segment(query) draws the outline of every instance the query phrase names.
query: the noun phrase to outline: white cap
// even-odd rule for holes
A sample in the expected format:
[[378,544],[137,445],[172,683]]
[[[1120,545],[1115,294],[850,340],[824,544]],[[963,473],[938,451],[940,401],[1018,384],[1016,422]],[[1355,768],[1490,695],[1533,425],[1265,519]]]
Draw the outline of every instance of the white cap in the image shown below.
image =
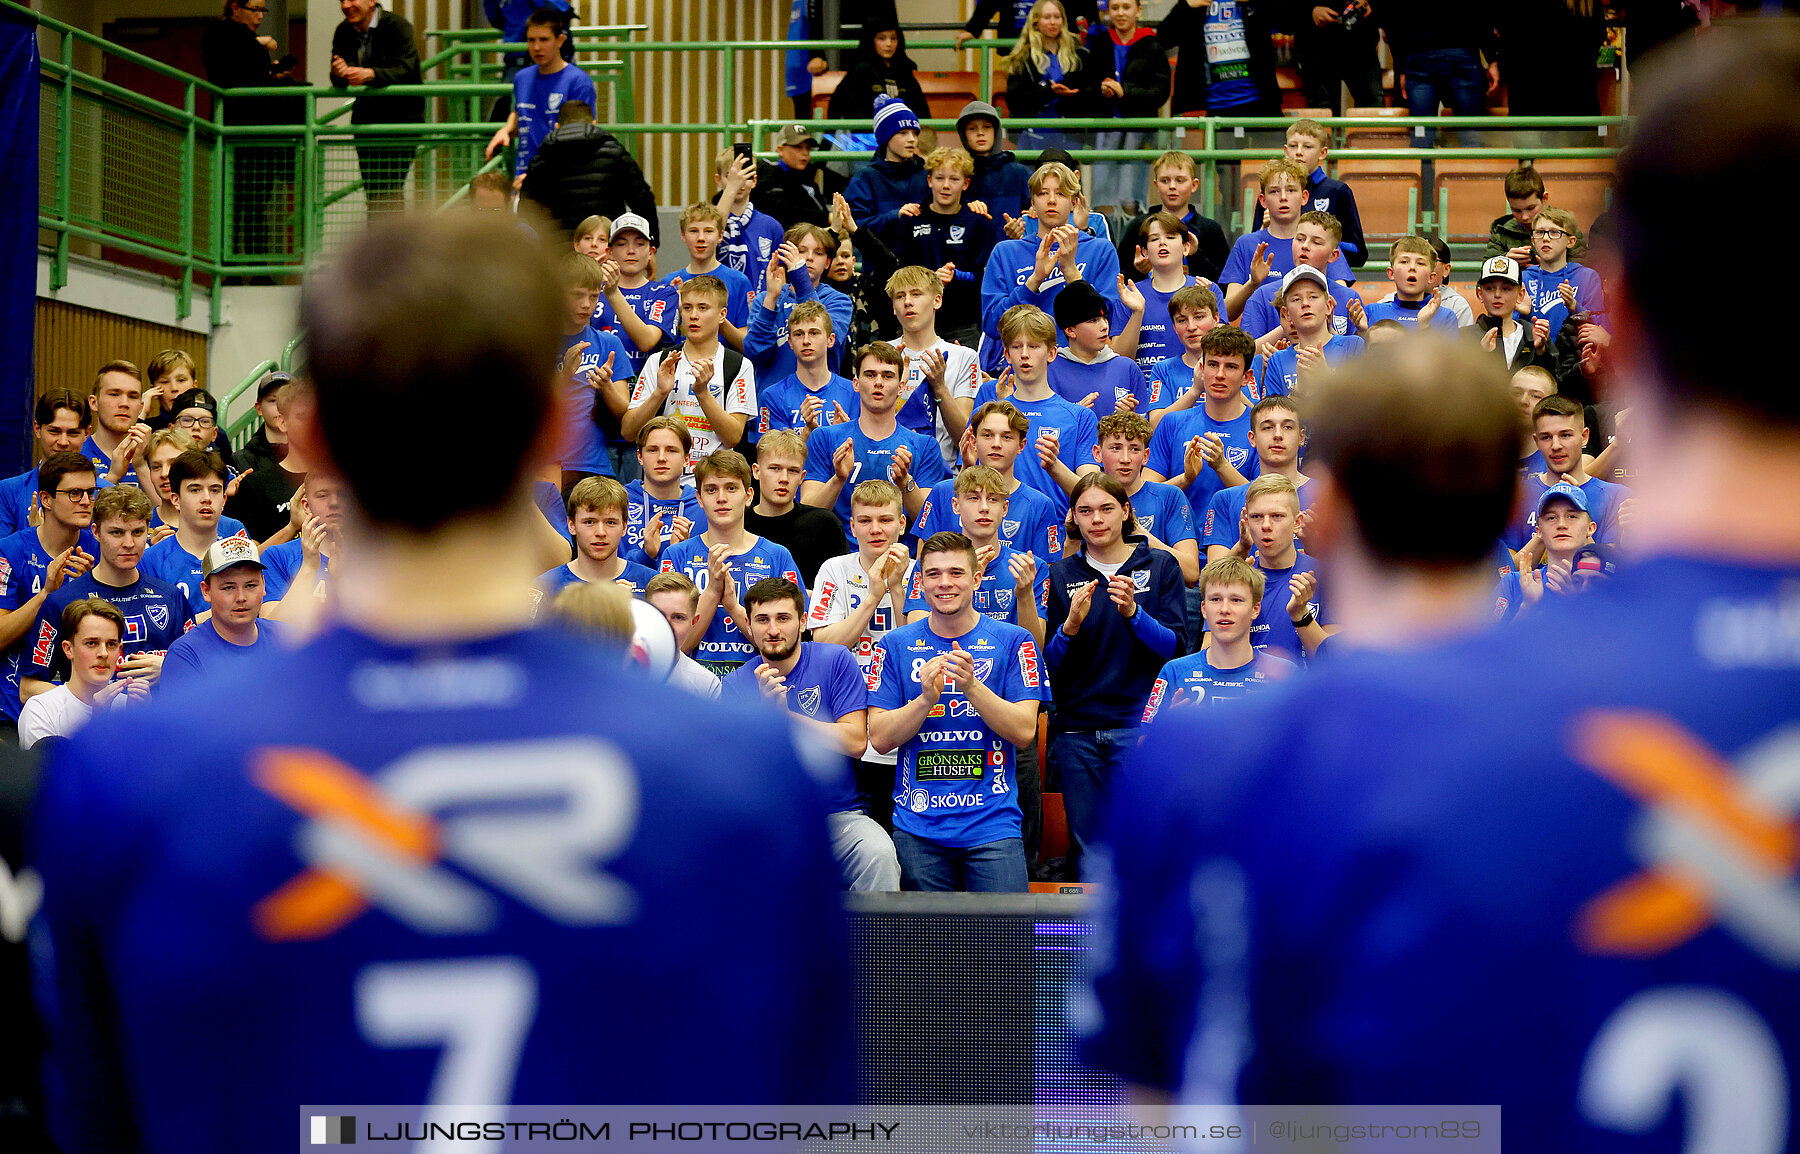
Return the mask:
[[645,238],[650,239],[652,235],[648,221],[638,214],[627,212],[614,219],[613,223],[612,236],[616,237],[626,231],[635,231]]
[[235,536],[218,539],[202,555],[202,577],[209,577],[222,570],[240,564],[250,564],[262,568],[266,567],[260,556],[257,545],[246,537]]
[[1522,280],[1518,263],[1509,256],[1501,255],[1485,260],[1478,278],[1478,283],[1491,279],[1501,279],[1516,284],[1521,284]]
[[1316,283],[1329,295],[1330,285],[1324,273],[1312,266],[1303,264],[1297,266],[1284,275],[1281,284],[1281,292],[1285,293],[1291,286],[1301,280],[1310,280]]

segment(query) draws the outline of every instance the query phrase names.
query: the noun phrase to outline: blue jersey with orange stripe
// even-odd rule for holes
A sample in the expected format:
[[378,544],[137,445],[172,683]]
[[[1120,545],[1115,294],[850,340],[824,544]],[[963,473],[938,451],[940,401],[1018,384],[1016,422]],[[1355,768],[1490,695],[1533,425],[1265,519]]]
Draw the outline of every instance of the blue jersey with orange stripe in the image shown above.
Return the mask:
[[[840,936],[824,789],[803,769],[784,720],[758,709],[694,700],[624,669],[602,649],[548,629],[469,641],[395,645],[339,629],[292,654],[259,655],[125,712],[99,717],[53,757],[34,829],[50,948],[36,951],[52,1037],[51,1107],[62,1149],[229,1152],[291,1145],[300,1104],[479,1102],[749,1103],[851,1101],[846,945]],[[754,902],[730,881],[749,868],[760,880]]]
[[[1243,1102],[1500,1104],[1509,1147],[1594,1154],[1795,1149],[1790,1110],[1800,1049],[1800,826],[1800,626],[1800,566],[1758,568],[1665,558],[1622,573],[1605,589],[1552,605],[1517,625],[1426,652],[1345,652],[1230,709],[1167,715],[1118,778],[1110,854],[1117,895],[1103,921],[1092,1000],[1079,1007],[1090,1060],[1133,1081],[1200,1097],[1235,1094]],[[1604,659],[1571,677],[1546,667],[1545,655],[1576,634]]]

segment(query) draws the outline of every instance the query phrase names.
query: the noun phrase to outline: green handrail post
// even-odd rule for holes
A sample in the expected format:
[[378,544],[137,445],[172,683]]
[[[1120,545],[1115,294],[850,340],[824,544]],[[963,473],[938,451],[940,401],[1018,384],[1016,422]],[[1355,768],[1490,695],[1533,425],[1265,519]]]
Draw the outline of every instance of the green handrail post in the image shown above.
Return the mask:
[[284,346],[280,359],[280,371],[291,372],[294,361],[294,355],[302,341],[302,337],[297,335]]
[[724,54],[722,74],[723,79],[722,90],[722,123],[735,124],[735,73],[736,51],[728,47]]
[[[63,82],[58,91],[58,105],[57,188],[56,205],[58,217],[65,224],[69,223],[71,213],[73,80],[74,76],[73,57],[74,40],[66,32],[61,39],[60,50],[64,67]],[[69,233],[58,233],[55,257],[51,272],[51,289],[60,289],[68,283]]]
[[[248,375],[220,398],[221,414],[228,414],[232,403],[266,374],[279,368],[275,360],[264,360],[254,367]],[[242,448],[257,418],[257,410],[253,406],[235,419],[228,419],[227,436],[234,449]]]

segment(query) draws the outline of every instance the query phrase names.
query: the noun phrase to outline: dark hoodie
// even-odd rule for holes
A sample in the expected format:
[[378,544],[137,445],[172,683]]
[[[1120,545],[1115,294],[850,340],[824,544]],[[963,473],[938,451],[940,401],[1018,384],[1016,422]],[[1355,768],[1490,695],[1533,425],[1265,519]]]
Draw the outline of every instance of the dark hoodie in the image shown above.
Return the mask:
[[[928,106],[924,93],[914,74],[916,66],[907,54],[905,35],[893,20],[870,20],[863,26],[858,47],[850,58],[845,74],[828,103],[827,117],[835,119],[872,120],[874,101],[881,95],[897,96],[917,113],[924,114]],[[885,31],[898,31],[899,45],[894,58],[885,60],[876,54],[873,41],[876,34]]]
[[[998,112],[991,104],[973,100],[961,110],[956,124],[964,147],[974,159],[975,172],[963,202],[980,201],[987,206],[993,220],[1000,221],[1003,214],[1017,216],[1030,205],[1029,184],[1031,169],[1017,159],[1014,152],[1004,149],[1003,126]],[[984,155],[977,153],[969,145],[966,130],[967,123],[975,119],[988,119],[996,125],[996,138],[992,151]]]

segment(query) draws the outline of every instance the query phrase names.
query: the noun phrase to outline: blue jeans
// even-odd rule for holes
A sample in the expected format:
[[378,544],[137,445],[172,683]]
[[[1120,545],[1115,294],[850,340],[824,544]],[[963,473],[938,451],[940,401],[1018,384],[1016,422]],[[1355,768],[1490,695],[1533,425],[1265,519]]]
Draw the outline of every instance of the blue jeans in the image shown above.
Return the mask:
[[623,443],[608,443],[607,448],[609,458],[614,468],[617,479],[622,485],[642,478],[641,466],[636,455],[635,446]]
[[[1131,161],[1096,161],[1091,165],[1088,193],[1089,205],[1118,207],[1129,204],[1141,205],[1149,195],[1149,173],[1147,164]],[[1096,133],[1095,147],[1099,149],[1135,149],[1144,147],[1154,134],[1146,131],[1130,132],[1101,132]]]
[[1052,733],[1048,757],[1058,768],[1071,843],[1069,868],[1073,877],[1080,878],[1079,865],[1083,850],[1097,840],[1113,774],[1128,753],[1137,747],[1139,733],[1136,727],[1086,731],[1068,731]]
[[901,886],[903,890],[1020,893],[1030,890],[1022,838],[1015,837],[966,848],[946,846],[896,829],[893,834],[894,847],[901,867]]
[[[1475,54],[1467,49],[1435,49],[1409,55],[1403,63],[1409,113],[1415,117],[1437,116],[1440,103],[1447,105],[1456,116],[1479,116],[1484,114],[1485,74]],[[1427,148],[1434,144],[1434,134],[1427,129],[1421,137],[1416,129],[1413,145]]]
[[[1202,613],[1203,599],[1198,586],[1185,588],[1187,621],[1184,652],[1191,654],[1199,651],[1201,639],[1205,630],[1205,623]],[[1204,548],[1202,548],[1202,558],[1204,558]]]

